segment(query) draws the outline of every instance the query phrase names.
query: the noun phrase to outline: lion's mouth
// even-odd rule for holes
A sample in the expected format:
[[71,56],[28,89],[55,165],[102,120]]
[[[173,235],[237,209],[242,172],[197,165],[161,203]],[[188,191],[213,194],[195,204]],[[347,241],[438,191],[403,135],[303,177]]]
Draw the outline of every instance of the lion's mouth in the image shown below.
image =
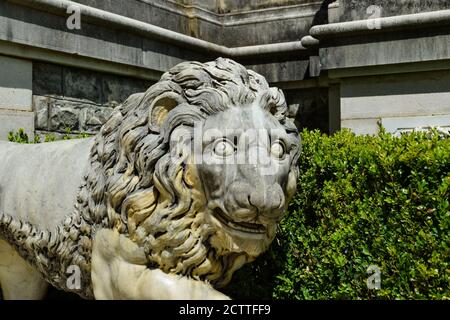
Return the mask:
[[240,222],[234,221],[224,212],[218,207],[216,207],[213,211],[215,217],[223,224],[235,230],[248,233],[261,234],[267,233],[266,232],[266,228],[264,225],[255,223],[245,222]]

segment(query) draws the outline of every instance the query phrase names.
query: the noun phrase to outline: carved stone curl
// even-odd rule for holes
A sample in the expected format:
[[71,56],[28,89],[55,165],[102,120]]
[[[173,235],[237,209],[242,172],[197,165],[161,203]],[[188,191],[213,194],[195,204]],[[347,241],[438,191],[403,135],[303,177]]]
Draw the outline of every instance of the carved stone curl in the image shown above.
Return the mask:
[[29,145],[0,143],[0,238],[0,284],[5,298],[42,298],[48,283],[62,290],[75,292],[85,298],[108,299],[223,299],[227,297],[214,289],[226,285],[231,279],[233,272],[265,251],[275,237],[277,225],[295,191],[298,172],[296,164],[300,149],[299,136],[281,91],[270,87],[262,76],[231,60],[221,58],[209,63],[185,62],[172,68],[144,93],[134,94],[118,107],[94,138]]

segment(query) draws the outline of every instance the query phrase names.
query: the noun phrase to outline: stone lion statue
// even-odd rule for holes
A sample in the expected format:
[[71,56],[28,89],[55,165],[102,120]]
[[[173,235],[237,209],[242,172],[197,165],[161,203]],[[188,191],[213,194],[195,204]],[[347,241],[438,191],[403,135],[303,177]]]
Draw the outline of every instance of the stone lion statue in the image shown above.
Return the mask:
[[300,139],[282,92],[270,87],[262,76],[229,59],[220,58],[208,63],[184,62],[172,68],[144,93],[134,94],[116,109],[94,138],[25,145],[6,142],[0,143],[0,283],[4,299],[39,299],[44,297],[49,283],[60,290],[74,292],[84,298],[107,299],[228,299],[216,289],[229,283],[233,272],[265,251],[275,236],[277,225],[296,189],[298,170],[296,164],[300,149]]

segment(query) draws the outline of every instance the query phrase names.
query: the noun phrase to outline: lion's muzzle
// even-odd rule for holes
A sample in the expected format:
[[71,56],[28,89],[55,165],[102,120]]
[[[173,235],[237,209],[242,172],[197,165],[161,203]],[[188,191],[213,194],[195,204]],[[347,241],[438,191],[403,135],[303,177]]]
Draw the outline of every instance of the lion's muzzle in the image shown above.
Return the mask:
[[271,185],[266,185],[262,181],[254,185],[241,181],[237,181],[230,186],[225,197],[224,205],[226,210],[234,220],[248,222],[253,221],[257,221],[263,224],[277,223],[282,215],[285,203],[285,197],[282,189],[278,183]]

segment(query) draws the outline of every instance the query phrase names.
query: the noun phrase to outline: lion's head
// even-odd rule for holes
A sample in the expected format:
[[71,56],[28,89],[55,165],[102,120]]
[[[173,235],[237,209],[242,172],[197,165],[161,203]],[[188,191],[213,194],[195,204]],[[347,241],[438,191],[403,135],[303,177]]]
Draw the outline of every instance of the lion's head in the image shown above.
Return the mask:
[[298,171],[296,164],[299,152],[299,136],[281,91],[270,87],[262,76],[231,60],[221,58],[209,63],[185,62],[174,67],[162,76],[160,81],[141,94],[133,95],[113,113],[96,138],[91,158],[92,169],[87,178],[85,201],[89,219],[98,224],[114,227],[145,249],[149,267],[159,268],[166,272],[182,274],[211,282],[217,286],[226,285],[234,271],[266,250],[274,237],[277,226],[295,189]]

